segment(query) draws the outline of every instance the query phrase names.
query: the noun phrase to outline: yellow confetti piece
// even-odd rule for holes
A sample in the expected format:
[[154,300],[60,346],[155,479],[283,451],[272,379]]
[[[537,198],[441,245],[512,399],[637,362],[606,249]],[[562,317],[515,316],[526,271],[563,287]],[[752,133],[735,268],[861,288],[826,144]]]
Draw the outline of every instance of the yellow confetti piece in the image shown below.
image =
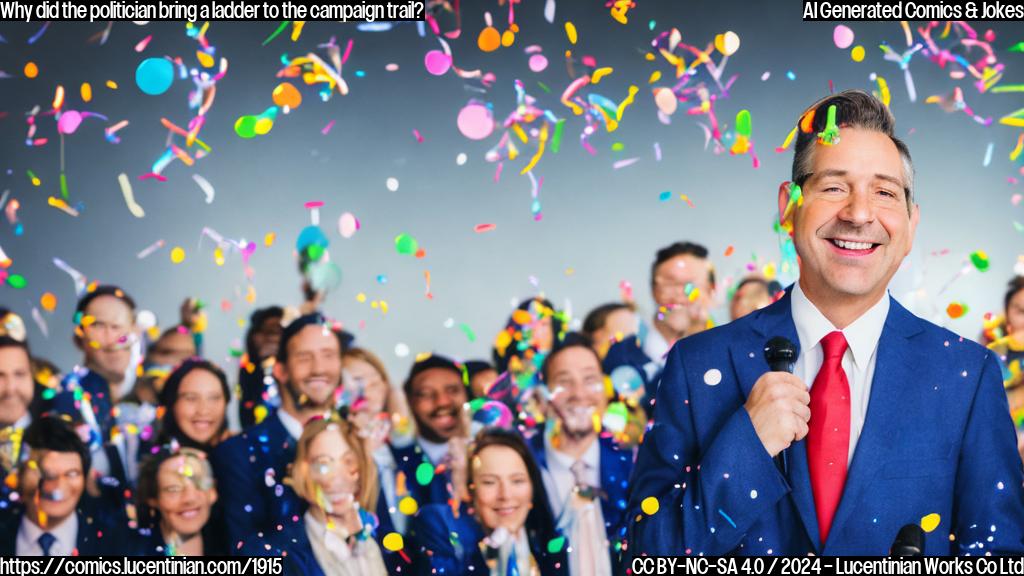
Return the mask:
[[225,259],[223,251],[220,247],[216,247],[214,251],[214,259],[217,266],[223,266],[225,262]]
[[291,35],[291,39],[294,43],[298,41],[304,29],[305,21],[294,21],[293,24],[293,30]]
[[271,247],[276,239],[276,233],[271,232],[265,235],[264,239],[264,243],[265,247]]
[[568,38],[571,44],[575,45],[578,39],[577,34],[576,28],[570,20],[565,23],[565,30]]
[[175,264],[179,264],[185,260],[186,255],[184,250],[180,247],[176,247],[171,250],[170,257],[171,261]]
[[106,87],[112,90],[117,90],[118,88],[118,84],[112,80],[108,80],[105,85],[106,85]]
[[1024,148],[1024,132],[1018,138],[1017,144],[1011,153],[1009,157],[1011,161],[1016,161],[1019,156]]
[[865,56],[865,51],[864,46],[858,45],[851,50],[851,58],[856,62],[860,62],[864,60]]
[[507,30],[502,33],[501,40],[501,45],[504,47],[510,47],[514,44],[515,38],[515,33],[510,30]]
[[410,496],[405,496],[399,503],[399,511],[403,514],[409,516],[415,515],[418,510],[418,504],[416,500]]
[[661,79],[662,75],[661,71],[654,71],[649,78],[648,83],[651,84],[658,82]]
[[889,107],[891,100],[891,94],[887,83],[885,79],[878,75],[876,79],[879,87],[879,98],[883,103],[887,107]]
[[591,83],[595,84],[599,83],[601,79],[613,72],[613,67],[603,67],[595,70],[591,76]]
[[360,303],[365,303],[367,299],[367,297],[364,293],[360,293],[356,296],[356,300]]
[[932,513],[921,518],[920,523],[921,528],[927,533],[930,533],[937,528],[941,521],[940,515],[936,513]]
[[389,551],[396,552],[404,548],[404,543],[403,538],[400,533],[392,532],[385,536],[382,542],[383,546]]
[[616,121],[621,121],[623,113],[626,107],[630,106],[634,102],[634,98],[638,91],[638,87],[632,84],[629,88],[629,92],[627,98],[621,102],[617,110]]
[[92,88],[90,84],[86,82],[81,85],[80,90],[81,97],[84,102],[90,102],[92,98]]
[[657,498],[653,496],[649,496],[641,502],[641,508],[644,513],[650,516],[656,514],[660,508],[660,504]]
[[209,54],[205,52],[201,51],[197,51],[196,56],[200,64],[205,68],[210,68],[214,66],[215,62],[213,57]]
[[548,124],[544,124],[541,129],[539,141],[538,151],[527,166],[521,171],[521,175],[524,175],[534,168],[542,156],[544,152],[548,138]]

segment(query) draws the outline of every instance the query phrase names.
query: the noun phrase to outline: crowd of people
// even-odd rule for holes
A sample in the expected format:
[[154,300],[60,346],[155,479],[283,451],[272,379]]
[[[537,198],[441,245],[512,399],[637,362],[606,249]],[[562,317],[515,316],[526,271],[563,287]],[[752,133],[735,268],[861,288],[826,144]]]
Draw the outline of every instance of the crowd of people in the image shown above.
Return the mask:
[[[288,573],[339,575],[410,574],[561,574],[606,576],[625,573],[634,516],[656,514],[633,492],[637,454],[653,424],[681,407],[658,407],[659,387],[671,349],[686,348],[689,337],[714,327],[709,314],[718,294],[727,292],[733,321],[774,304],[788,293],[779,283],[754,275],[728,287],[719,286],[709,252],[697,242],[676,242],[657,251],[651,267],[650,288],[657,310],[641,320],[632,301],[597,305],[573,332],[571,319],[542,296],[525,299],[495,338],[492,359],[459,361],[438,353],[420,356],[400,379],[392,378],[379,357],[310,305],[300,312],[272,305],[252,312],[237,376],[204,358],[195,305],[185,302],[180,323],[157,334],[136,327],[136,303],[123,287],[92,284],[81,294],[75,311],[73,335],[82,363],[64,372],[28,346],[23,320],[10,311],[0,311],[0,555],[217,555],[284,556]],[[1014,422],[1024,427],[1024,279],[1014,278],[1005,297],[1004,321],[988,326],[983,338],[1003,361],[1003,377]]]

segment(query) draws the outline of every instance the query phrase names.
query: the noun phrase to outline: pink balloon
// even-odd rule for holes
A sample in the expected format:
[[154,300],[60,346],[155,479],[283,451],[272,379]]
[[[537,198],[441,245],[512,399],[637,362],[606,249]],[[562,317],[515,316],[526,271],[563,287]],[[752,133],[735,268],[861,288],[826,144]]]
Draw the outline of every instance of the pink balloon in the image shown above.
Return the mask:
[[347,212],[342,214],[339,220],[339,232],[342,237],[347,238],[351,238],[360,228],[360,221],[351,213]]
[[452,58],[440,50],[432,50],[426,53],[424,61],[427,70],[431,75],[440,76],[446,74],[452,65]]
[[79,112],[72,110],[68,110],[62,114],[58,122],[58,132],[67,135],[73,134],[78,128],[82,121],[82,117]]
[[855,37],[854,32],[847,26],[840,24],[835,27],[833,37],[835,45],[841,49],[845,49],[853,44]]
[[486,106],[476,103],[471,103],[464,107],[460,112],[457,119],[458,130],[466,137],[473,140],[481,140],[488,137],[494,131],[494,120],[491,112]]
[[540,72],[546,69],[548,65],[548,59],[542,54],[537,53],[531,56],[529,60],[529,68],[534,72]]

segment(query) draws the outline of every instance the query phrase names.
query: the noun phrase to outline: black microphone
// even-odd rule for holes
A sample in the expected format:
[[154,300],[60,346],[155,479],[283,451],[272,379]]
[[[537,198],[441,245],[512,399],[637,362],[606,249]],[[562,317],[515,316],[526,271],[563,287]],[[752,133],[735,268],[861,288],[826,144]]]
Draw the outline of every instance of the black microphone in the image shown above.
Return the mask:
[[771,371],[787,372],[792,374],[797,357],[797,349],[796,345],[785,337],[777,336],[770,339],[766,344],[764,348],[764,356],[768,364]]
[[[770,371],[793,373],[798,353],[796,345],[787,338],[780,336],[775,336],[768,341],[764,348],[764,357],[769,366]],[[775,456],[774,460],[779,470],[784,476],[788,473],[785,450]]]
[[924,556],[925,544],[925,532],[918,524],[907,524],[900,529],[891,547],[890,552],[890,557],[920,557]]

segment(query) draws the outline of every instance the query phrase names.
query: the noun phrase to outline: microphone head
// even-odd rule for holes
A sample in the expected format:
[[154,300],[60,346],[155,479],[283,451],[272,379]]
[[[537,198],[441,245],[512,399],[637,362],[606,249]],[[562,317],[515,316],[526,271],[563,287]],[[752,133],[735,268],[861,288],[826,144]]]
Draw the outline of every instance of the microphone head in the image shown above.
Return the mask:
[[785,337],[777,336],[770,339],[766,344],[764,348],[764,356],[772,371],[782,371],[792,373],[798,354],[796,345]]
[[900,529],[890,551],[890,556],[895,557],[917,557],[924,556],[925,542],[925,532],[918,524],[907,524]]

